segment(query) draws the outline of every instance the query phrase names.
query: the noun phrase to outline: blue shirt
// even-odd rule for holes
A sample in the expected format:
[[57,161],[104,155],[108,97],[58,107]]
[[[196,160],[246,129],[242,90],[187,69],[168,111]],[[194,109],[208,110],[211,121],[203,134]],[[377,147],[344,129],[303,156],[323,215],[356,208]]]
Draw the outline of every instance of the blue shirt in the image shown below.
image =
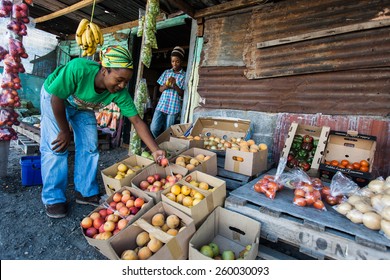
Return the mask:
[[[164,113],[169,114],[177,114],[180,110],[180,100],[178,92],[172,88],[164,90],[160,98],[156,109]],[[180,89],[184,90],[185,78],[185,71],[182,69],[177,73],[174,72],[172,68],[168,70],[165,70],[158,80],[157,83],[161,86],[165,84],[169,77],[173,77],[176,79],[176,83]]]

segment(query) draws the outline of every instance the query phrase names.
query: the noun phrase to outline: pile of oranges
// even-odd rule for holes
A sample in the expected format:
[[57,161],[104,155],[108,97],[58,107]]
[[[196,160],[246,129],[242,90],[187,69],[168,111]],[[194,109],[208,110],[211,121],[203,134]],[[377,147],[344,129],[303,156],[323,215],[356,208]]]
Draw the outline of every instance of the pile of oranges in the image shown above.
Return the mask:
[[368,161],[366,160],[362,160],[359,162],[351,162],[348,160],[344,159],[340,161],[337,160],[325,161],[325,164],[333,166],[336,166],[340,168],[344,168],[352,170],[358,170],[364,172],[369,172],[369,170],[370,166]]

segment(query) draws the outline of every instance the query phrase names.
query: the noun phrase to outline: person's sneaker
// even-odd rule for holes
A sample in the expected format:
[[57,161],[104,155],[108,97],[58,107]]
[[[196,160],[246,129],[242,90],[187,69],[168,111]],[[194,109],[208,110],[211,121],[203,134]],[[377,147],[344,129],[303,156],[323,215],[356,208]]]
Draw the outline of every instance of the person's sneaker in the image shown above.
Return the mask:
[[91,205],[96,206],[96,207],[100,205],[101,198],[100,194],[88,197],[83,197],[80,192],[76,192],[76,203],[81,204],[87,205]]
[[67,203],[56,203],[58,204],[46,205],[45,204],[46,214],[51,218],[62,218],[66,217],[67,213]]

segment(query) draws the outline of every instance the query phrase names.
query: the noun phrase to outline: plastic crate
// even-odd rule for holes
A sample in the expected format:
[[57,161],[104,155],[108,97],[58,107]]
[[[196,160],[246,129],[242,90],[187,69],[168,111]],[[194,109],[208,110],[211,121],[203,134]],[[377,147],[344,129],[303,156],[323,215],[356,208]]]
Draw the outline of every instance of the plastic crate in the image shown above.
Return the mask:
[[40,156],[25,156],[21,157],[20,162],[22,170],[21,169],[22,184],[23,186],[27,186],[42,185],[41,168],[41,161]]

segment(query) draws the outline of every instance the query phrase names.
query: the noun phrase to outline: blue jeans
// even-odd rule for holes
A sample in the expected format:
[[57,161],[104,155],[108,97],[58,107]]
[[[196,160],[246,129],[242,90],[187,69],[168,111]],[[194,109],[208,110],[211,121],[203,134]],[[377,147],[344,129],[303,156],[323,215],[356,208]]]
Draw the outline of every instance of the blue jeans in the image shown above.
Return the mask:
[[160,134],[171,126],[174,125],[177,114],[167,114],[162,112],[158,110],[155,110],[150,127],[151,132],[154,137],[155,138],[159,136]]
[[[45,91],[42,85],[41,94],[41,134],[40,145],[42,182],[43,180],[42,198],[43,204],[48,205],[59,203],[66,202],[66,189],[68,185],[68,151],[59,153],[52,150],[52,142],[56,139],[59,132],[59,128],[53,113],[51,103],[51,95]],[[99,193],[99,187],[97,181],[97,174],[99,155],[98,149],[97,128],[97,124],[95,115],[93,111],[81,110],[76,110],[72,107],[66,105],[66,116],[72,127],[74,135],[75,147],[75,155],[74,178],[75,190],[79,192],[85,197],[93,196]]]

